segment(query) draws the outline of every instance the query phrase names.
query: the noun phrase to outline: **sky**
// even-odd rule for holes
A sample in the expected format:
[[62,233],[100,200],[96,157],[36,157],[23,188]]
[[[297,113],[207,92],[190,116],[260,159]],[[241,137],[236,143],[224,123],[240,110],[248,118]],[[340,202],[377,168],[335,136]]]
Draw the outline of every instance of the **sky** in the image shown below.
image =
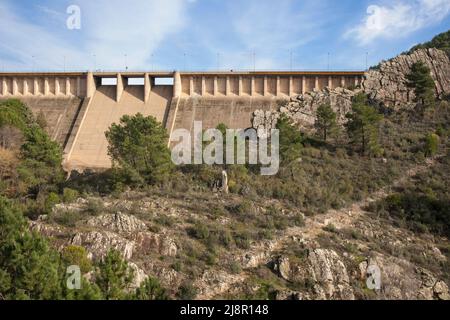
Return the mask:
[[164,70],[196,70],[200,71],[229,70],[364,70],[367,65],[374,65],[383,59],[389,59],[419,43],[427,41],[437,34],[450,29],[450,0],[169,0],[0,0],[0,71],[143,70],[149,71]]

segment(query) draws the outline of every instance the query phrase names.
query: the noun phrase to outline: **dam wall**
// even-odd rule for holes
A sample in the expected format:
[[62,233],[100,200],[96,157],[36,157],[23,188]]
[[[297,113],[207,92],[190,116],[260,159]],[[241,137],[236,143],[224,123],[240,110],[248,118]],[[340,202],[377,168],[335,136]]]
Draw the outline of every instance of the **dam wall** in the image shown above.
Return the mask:
[[165,126],[169,134],[180,128],[192,131],[194,121],[202,121],[204,129],[215,127],[222,122],[230,128],[243,129],[250,127],[253,111],[258,110],[275,110],[285,101],[297,95],[318,90],[341,87],[350,88],[361,86],[364,80],[364,72],[259,72],[179,72],[100,72],[58,73],[0,73],[0,100],[18,98],[25,102],[36,115],[41,112],[45,115],[48,125],[47,130],[52,138],[60,143],[64,150],[64,167],[67,171],[88,169],[101,170],[112,166],[107,153],[107,142],[104,134],[113,123],[118,123],[123,115],[133,115],[139,112],[146,116],[153,116]]

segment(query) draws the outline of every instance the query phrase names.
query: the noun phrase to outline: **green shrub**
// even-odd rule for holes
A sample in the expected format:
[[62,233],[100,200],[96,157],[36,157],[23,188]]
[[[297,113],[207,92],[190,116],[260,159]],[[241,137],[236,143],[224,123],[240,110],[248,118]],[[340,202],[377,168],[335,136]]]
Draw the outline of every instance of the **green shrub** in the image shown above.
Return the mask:
[[425,156],[430,157],[434,156],[437,153],[439,145],[439,136],[433,133],[429,133],[425,138],[425,142],[424,151]]
[[86,211],[90,214],[93,215],[97,215],[101,213],[104,209],[104,205],[102,201],[100,199],[92,198],[90,199],[89,199],[86,207]]
[[92,264],[87,255],[87,250],[83,247],[73,245],[69,245],[63,249],[61,253],[61,257],[63,264],[67,267],[73,265],[79,266],[81,271],[83,274],[87,273],[92,270]]
[[65,203],[69,203],[73,202],[77,199],[79,195],[78,191],[77,191],[73,189],[68,188],[64,188],[63,191],[63,202]]
[[53,192],[50,192],[45,201],[45,206],[46,212],[50,212],[54,206],[60,202],[60,198],[59,195]]
[[197,289],[193,286],[191,282],[185,282],[180,286],[178,290],[177,297],[181,300],[194,300],[197,295]]

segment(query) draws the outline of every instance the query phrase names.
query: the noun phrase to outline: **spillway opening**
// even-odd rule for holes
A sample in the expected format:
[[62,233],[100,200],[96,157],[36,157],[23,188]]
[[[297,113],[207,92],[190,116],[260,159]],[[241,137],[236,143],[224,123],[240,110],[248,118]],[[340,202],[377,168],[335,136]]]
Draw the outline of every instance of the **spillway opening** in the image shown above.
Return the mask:
[[117,78],[101,78],[101,85],[104,86],[116,86],[117,84]]
[[144,86],[145,82],[145,79],[142,77],[134,77],[132,78],[128,78],[128,85],[131,86]]
[[172,86],[174,85],[174,81],[173,77],[157,77],[155,78],[154,79],[154,85],[159,85],[164,86],[164,85],[168,86]]

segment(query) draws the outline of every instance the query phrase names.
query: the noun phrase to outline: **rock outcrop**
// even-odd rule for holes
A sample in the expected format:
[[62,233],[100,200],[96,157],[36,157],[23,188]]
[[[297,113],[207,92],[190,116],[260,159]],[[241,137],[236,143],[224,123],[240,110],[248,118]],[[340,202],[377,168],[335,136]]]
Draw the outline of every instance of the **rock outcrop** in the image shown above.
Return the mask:
[[343,124],[346,120],[345,115],[351,110],[352,102],[352,98],[360,91],[356,90],[354,91],[342,88],[338,88],[332,89],[326,88],[321,91],[307,93],[291,98],[290,102],[283,106],[277,111],[268,111],[258,110],[253,113],[252,127],[256,129],[259,137],[263,137],[275,127],[279,118],[283,115],[292,120],[293,124],[304,130],[310,130],[314,127],[316,112],[320,105],[326,104],[330,104],[331,108],[337,113],[337,122]]
[[114,233],[107,231],[100,232],[98,231],[92,231],[90,232],[81,232],[76,234],[73,238],[71,244],[85,247],[88,251],[90,256],[94,259],[100,259],[106,255],[112,248],[120,252],[124,258],[128,260],[132,257],[134,248],[135,248],[135,243],[124,238]]
[[409,104],[412,104],[415,96],[413,90],[407,86],[407,76],[410,72],[412,65],[420,60],[429,67],[435,83],[436,97],[442,97],[450,92],[450,60],[447,54],[443,51],[431,48],[432,49],[419,49],[408,55],[404,54],[398,56],[388,61],[380,63],[379,68],[369,70],[362,84],[363,91],[368,94],[369,98],[377,101],[388,107],[397,108],[403,107]]
[[312,289],[310,293],[304,295],[303,299],[334,299],[353,300],[355,296],[350,282],[350,278],[345,264],[336,252],[332,250],[319,248],[310,251],[306,260],[301,262],[293,261],[286,257],[281,256],[276,258],[272,263],[272,267],[275,273],[285,280],[296,283],[309,283]]
[[345,116],[351,109],[353,97],[360,92],[364,92],[374,104],[395,110],[414,106],[414,89],[407,87],[407,76],[410,72],[413,64],[419,61],[424,62],[430,69],[432,77],[435,82],[436,97],[442,98],[450,93],[450,60],[445,52],[437,49],[419,49],[411,54],[403,55],[382,63],[375,69],[368,70],[360,88],[353,90],[338,88],[331,89],[327,87],[322,90],[307,93],[291,98],[290,102],[283,106],[278,110],[269,111],[257,110],[253,113],[252,127],[257,130],[259,137],[264,137],[275,127],[280,116],[284,115],[303,131],[310,131],[313,127],[318,107],[323,104],[330,104],[337,116],[337,121],[340,125],[346,122]]
[[375,266],[380,269],[381,283],[380,290],[377,290],[377,297],[380,299],[395,300],[414,300],[418,299],[423,300],[450,300],[449,289],[445,282],[438,279],[429,271],[425,269],[417,267],[408,261],[393,257],[389,257],[379,254],[374,254],[371,258],[360,263],[359,267],[361,274],[361,280],[366,281],[368,266]]
[[118,233],[131,233],[146,230],[147,228],[145,223],[133,216],[124,214],[119,212],[115,214],[107,214],[94,217],[88,220],[86,224],[91,227],[95,227]]

